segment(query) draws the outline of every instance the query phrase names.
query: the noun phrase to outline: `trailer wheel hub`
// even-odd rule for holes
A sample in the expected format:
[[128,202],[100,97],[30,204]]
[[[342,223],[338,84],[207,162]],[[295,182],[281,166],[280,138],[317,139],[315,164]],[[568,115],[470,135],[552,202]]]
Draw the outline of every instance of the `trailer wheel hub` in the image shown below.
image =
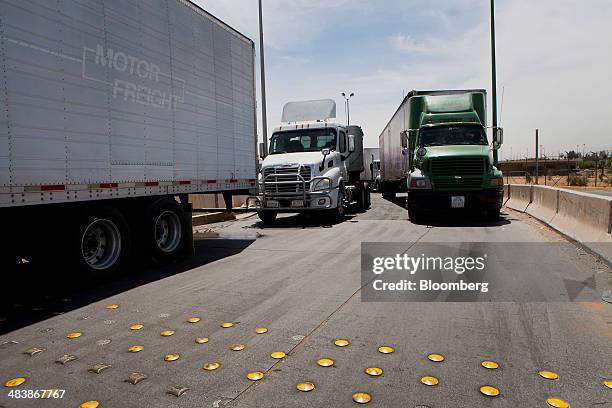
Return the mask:
[[93,269],[98,270],[102,270],[110,268],[116,263],[120,256],[121,252],[121,235],[119,229],[115,223],[107,219],[97,219],[88,225],[83,232],[81,240],[81,252],[84,262]]
[[179,215],[172,211],[163,211],[157,218],[155,222],[155,239],[158,249],[165,253],[172,253],[177,249],[181,242],[182,232],[182,228]]

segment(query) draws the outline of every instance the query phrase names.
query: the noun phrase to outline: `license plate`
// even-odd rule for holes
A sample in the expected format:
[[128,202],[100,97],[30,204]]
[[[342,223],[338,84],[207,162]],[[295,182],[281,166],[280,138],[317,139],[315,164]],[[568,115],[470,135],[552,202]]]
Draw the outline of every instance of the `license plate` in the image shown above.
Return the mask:
[[266,207],[273,208],[278,208],[280,205],[279,201],[275,200],[267,200],[266,205]]
[[291,207],[304,207],[304,201],[302,200],[292,200],[291,203]]
[[465,206],[465,196],[452,196],[451,199],[451,207],[454,208],[464,208]]

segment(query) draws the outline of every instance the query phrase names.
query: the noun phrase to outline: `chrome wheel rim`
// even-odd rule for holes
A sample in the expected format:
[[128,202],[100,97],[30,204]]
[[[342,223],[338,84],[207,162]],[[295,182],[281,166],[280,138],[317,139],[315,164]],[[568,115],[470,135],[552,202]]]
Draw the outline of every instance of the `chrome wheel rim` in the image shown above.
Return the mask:
[[179,216],[174,211],[163,211],[156,219],[154,228],[155,240],[158,249],[164,253],[171,253],[175,251],[181,243],[182,227]]
[[97,270],[104,270],[110,268],[116,263],[120,256],[121,252],[121,234],[118,227],[113,221],[106,219],[97,219],[88,225],[83,232],[81,240],[81,252],[84,262],[91,268]]

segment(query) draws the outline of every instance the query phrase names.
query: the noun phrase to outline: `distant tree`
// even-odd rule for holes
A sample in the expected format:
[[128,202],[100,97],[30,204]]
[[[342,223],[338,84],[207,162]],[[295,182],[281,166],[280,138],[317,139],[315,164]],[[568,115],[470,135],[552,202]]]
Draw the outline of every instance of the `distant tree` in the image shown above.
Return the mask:
[[580,156],[580,154],[572,150],[568,152],[567,151],[567,156],[566,158],[570,160],[574,160],[579,158]]

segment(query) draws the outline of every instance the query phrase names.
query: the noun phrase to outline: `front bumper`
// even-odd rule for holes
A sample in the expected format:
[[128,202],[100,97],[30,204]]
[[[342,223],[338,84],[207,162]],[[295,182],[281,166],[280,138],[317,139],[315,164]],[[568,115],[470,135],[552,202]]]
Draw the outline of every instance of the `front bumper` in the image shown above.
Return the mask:
[[503,187],[497,187],[474,191],[440,191],[412,189],[408,190],[408,205],[427,210],[437,210],[452,209],[451,204],[451,197],[456,196],[465,196],[465,204],[464,209],[470,210],[489,209],[493,209],[497,210],[501,209],[503,202]]
[[257,211],[270,211],[290,213],[321,210],[327,210],[335,207],[335,198],[338,194],[333,194],[329,191],[324,193],[308,193],[304,195],[294,196],[274,196],[266,195],[265,200],[263,195],[258,196],[257,207]]
[[[259,187],[262,193],[257,199],[257,211],[269,211],[293,213],[298,212],[305,212],[315,210],[325,210],[337,207],[338,187],[328,189],[319,191],[310,191],[311,186],[323,179],[328,181],[329,185],[334,184],[331,178],[323,176],[314,177],[308,180],[299,174],[273,174],[266,175]],[[287,180],[289,178],[294,180]]]

